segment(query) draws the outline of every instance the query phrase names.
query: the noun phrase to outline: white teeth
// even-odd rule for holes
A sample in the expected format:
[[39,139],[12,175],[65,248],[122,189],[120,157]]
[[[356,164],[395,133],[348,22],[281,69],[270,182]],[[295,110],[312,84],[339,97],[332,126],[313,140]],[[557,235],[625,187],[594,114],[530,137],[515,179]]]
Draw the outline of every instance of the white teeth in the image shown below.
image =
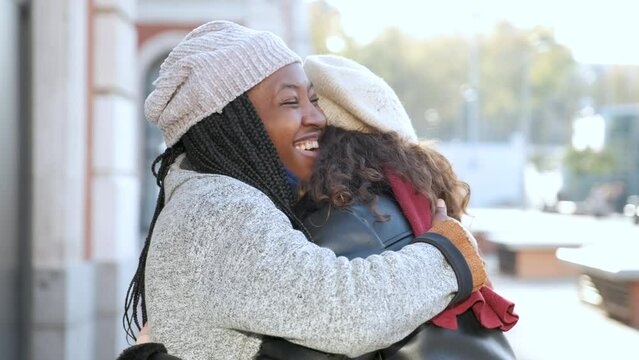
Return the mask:
[[317,149],[319,148],[319,144],[317,140],[313,140],[311,141],[305,141],[297,144],[295,147],[296,148],[300,150],[308,150]]

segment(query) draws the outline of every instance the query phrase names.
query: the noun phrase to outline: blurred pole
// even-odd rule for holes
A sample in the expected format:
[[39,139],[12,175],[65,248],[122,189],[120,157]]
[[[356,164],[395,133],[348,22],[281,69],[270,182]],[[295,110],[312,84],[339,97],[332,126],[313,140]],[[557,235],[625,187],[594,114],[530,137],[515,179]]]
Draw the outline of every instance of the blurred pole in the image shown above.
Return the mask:
[[470,40],[469,63],[468,72],[469,88],[465,97],[467,104],[467,141],[472,144],[478,143],[480,136],[480,96],[479,92],[480,78],[479,47],[479,36],[478,32],[479,12],[475,10],[472,14],[472,21],[473,27]]
[[0,236],[0,358],[15,360],[30,360],[30,329],[32,316],[31,307],[31,292],[32,288],[30,234],[31,157],[29,143],[30,139],[29,54],[30,46],[29,5],[26,1],[0,0],[0,81],[5,90],[0,95],[0,108],[2,112],[0,119],[0,132],[3,136],[0,147],[3,156],[0,157],[0,228],[3,232]]
[[521,205],[524,209],[528,207],[528,203],[525,184],[525,167],[528,162],[530,145],[531,110],[531,104],[530,83],[529,76],[531,64],[531,49],[529,48],[529,44],[526,44],[522,56],[522,74],[520,94],[521,96],[521,113],[520,126],[523,157],[524,161],[521,176]]
[[616,81],[614,70],[614,65],[607,65],[604,74],[604,106],[614,105],[617,103],[616,98]]
[[530,83],[529,79],[530,67],[530,51],[526,48],[523,57],[521,89],[521,129],[524,145],[527,151],[530,140],[530,135],[531,117],[530,113],[531,109],[530,100]]

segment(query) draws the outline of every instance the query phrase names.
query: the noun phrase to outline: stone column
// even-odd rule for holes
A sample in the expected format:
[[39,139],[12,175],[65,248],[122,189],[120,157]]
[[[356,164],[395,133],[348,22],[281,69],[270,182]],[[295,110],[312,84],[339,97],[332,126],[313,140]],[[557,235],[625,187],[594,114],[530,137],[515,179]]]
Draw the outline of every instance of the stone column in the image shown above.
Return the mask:
[[85,244],[85,210],[87,129],[86,125],[87,105],[87,0],[36,0],[31,2],[32,20],[32,169],[32,205],[33,322],[32,326],[33,358],[39,360],[93,359],[93,331],[94,297],[92,264],[84,258]]
[[139,163],[141,159],[140,131],[142,125],[137,115],[136,98],[137,75],[136,44],[137,37],[134,22],[136,2],[128,0],[95,0],[94,18],[93,97],[93,142],[91,178],[92,190],[91,232],[92,256],[96,265],[95,272],[97,301],[96,336],[96,360],[113,360],[122,349],[127,346],[122,325],[122,317],[126,290],[137,265],[137,258],[142,238],[139,225],[140,189]]
[[33,118],[32,141],[32,210],[33,324],[32,328],[33,358],[39,360],[113,359],[127,345],[121,323],[125,292],[136,263],[141,235],[139,231],[139,125],[135,104],[136,34],[133,19],[136,2],[128,0],[33,0],[31,4],[33,31],[32,60]]

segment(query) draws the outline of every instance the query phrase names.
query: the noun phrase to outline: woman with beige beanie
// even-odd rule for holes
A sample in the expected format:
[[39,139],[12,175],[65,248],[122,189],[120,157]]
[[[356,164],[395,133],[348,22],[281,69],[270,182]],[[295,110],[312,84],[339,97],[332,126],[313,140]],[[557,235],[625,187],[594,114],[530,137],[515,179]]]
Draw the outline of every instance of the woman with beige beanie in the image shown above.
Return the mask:
[[[125,326],[132,337],[134,328],[149,323],[151,340],[165,344],[171,354],[187,360],[210,359],[252,359],[258,354],[264,335],[279,337],[316,350],[355,357],[397,342],[452,303],[457,303],[485,282],[485,272],[478,254],[465,236],[448,239],[433,231],[418,236],[412,245],[371,257],[348,259],[313,243],[310,231],[293,209],[297,197],[292,182],[308,180],[317,157],[318,143],[325,129],[325,118],[318,106],[315,91],[302,69],[300,59],[271,33],[251,30],[230,22],[214,21],[195,29],[170,53],[162,65],[152,93],[145,102],[145,115],[162,129],[168,149],[153,164],[160,191],[153,221],[127,296]],[[121,359],[136,358],[125,352]],[[447,216],[440,209],[438,220]]]

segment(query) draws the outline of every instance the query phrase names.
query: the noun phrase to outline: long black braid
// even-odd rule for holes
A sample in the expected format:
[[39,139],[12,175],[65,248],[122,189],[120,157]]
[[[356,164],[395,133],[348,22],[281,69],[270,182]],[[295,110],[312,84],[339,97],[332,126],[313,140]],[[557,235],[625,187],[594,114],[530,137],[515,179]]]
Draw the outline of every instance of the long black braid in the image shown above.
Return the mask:
[[247,94],[243,94],[227,105],[221,113],[215,113],[210,115],[191,127],[176,145],[168,149],[153,162],[152,170],[160,190],[153,218],[140,256],[137,270],[127,290],[123,323],[128,338],[136,340],[133,328],[134,323],[139,331],[141,327],[138,317],[138,305],[141,309],[142,324],[147,323],[146,304],[144,287],[145,281],[145,265],[153,230],[158,217],[164,205],[164,179],[168,172],[170,166],[181,153],[185,153],[192,169],[199,172],[225,175],[235,178],[252,186],[265,193],[281,211],[285,213],[295,228],[303,232],[307,238],[311,239],[310,234],[292,210],[297,196],[288,182],[286,172],[273,144],[268,135]]
[[[139,331],[141,327],[138,318],[138,305],[141,305],[142,315],[142,324],[146,323],[147,319],[146,312],[146,306],[144,287],[145,265],[151,238],[154,227],[160,212],[164,206],[165,195],[164,192],[164,179],[168,172],[170,165],[174,162],[178,155],[185,151],[183,146],[179,143],[171,147],[167,148],[165,152],[157,157],[152,164],[151,170],[156,179],[156,183],[159,188],[159,192],[154,213],[144,245],[140,255],[137,269],[128,288],[125,301],[125,310],[123,318],[123,323],[127,336],[127,340],[130,338],[136,340],[133,330],[133,322],[137,327]],[[130,310],[132,310],[132,314],[128,315]]]

